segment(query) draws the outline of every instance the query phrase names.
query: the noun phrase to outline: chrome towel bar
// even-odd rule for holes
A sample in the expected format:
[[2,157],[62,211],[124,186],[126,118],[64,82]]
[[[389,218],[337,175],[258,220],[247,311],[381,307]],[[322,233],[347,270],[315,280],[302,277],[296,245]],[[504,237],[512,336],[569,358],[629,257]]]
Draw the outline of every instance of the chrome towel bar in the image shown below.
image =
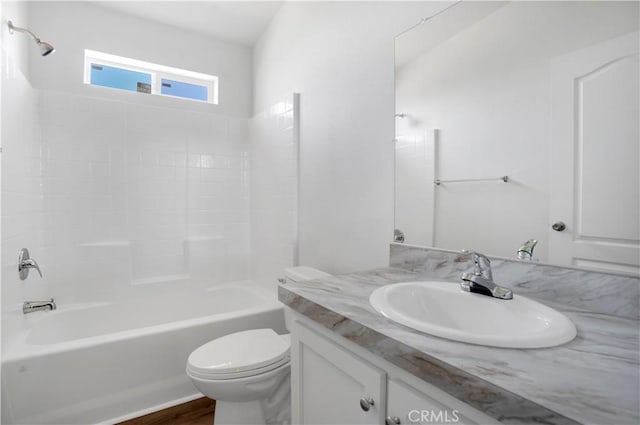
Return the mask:
[[506,176],[502,176],[502,177],[495,178],[475,179],[471,179],[449,180],[442,180],[438,179],[434,180],[434,185],[439,186],[444,183],[452,183],[471,182],[475,182],[492,181],[499,180],[505,182],[503,183],[508,183],[510,177]]

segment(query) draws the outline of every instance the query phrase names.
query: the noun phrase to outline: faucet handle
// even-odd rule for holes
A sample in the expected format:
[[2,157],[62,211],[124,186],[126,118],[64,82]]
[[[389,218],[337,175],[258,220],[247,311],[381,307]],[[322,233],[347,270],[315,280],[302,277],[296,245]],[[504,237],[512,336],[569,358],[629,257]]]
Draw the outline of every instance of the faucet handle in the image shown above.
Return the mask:
[[519,248],[517,252],[517,258],[523,260],[533,260],[533,252],[535,247],[538,242],[537,240],[532,238],[523,243]]
[[20,250],[18,262],[18,268],[19,276],[21,280],[25,280],[28,276],[29,270],[33,268],[37,270],[41,278],[43,277],[42,273],[39,266],[35,260],[30,257],[27,247]]
[[473,254],[474,268],[474,273],[477,275],[481,275],[488,270],[490,273],[491,269],[490,262],[489,258],[482,254],[474,252]]
[[24,264],[29,268],[33,268],[36,269],[42,279],[43,276],[39,266],[36,261],[37,260],[31,259],[27,260],[26,260]]
[[474,264],[474,269],[473,273],[477,276],[483,276],[489,279],[493,279],[492,278],[491,262],[488,257],[483,254],[473,251],[462,249],[461,252],[463,255],[471,257]]

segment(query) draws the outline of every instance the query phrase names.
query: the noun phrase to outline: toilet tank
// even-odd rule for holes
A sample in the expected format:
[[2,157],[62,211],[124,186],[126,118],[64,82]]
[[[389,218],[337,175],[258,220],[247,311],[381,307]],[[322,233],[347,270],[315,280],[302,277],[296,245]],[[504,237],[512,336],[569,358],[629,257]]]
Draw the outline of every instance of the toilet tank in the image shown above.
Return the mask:
[[300,282],[310,280],[331,276],[330,274],[324,272],[319,270],[312,267],[302,266],[286,268],[285,267],[284,272],[285,278],[290,281],[296,282]]

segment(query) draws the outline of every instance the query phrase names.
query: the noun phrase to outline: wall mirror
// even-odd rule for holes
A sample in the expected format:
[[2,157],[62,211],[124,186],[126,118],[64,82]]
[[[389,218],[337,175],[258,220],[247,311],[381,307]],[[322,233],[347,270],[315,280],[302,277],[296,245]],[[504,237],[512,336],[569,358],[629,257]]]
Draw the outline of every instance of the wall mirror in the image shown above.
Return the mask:
[[395,216],[396,238],[409,244],[454,249],[466,248],[501,257],[516,258],[518,248],[528,239],[537,239],[533,259],[547,263],[637,274],[640,269],[639,79],[638,56],[638,2],[540,2],[461,2],[396,37],[396,185]]

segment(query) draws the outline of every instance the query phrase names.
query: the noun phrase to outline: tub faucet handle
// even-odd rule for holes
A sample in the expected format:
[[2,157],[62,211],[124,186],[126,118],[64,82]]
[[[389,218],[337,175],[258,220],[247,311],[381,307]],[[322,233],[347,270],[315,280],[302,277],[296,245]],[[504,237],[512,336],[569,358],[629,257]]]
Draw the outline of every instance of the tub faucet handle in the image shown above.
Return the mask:
[[30,268],[36,269],[42,279],[43,276],[39,266],[35,260],[30,257],[29,252],[27,248],[24,248],[19,251],[18,268],[19,276],[21,280],[25,280],[28,277]]

